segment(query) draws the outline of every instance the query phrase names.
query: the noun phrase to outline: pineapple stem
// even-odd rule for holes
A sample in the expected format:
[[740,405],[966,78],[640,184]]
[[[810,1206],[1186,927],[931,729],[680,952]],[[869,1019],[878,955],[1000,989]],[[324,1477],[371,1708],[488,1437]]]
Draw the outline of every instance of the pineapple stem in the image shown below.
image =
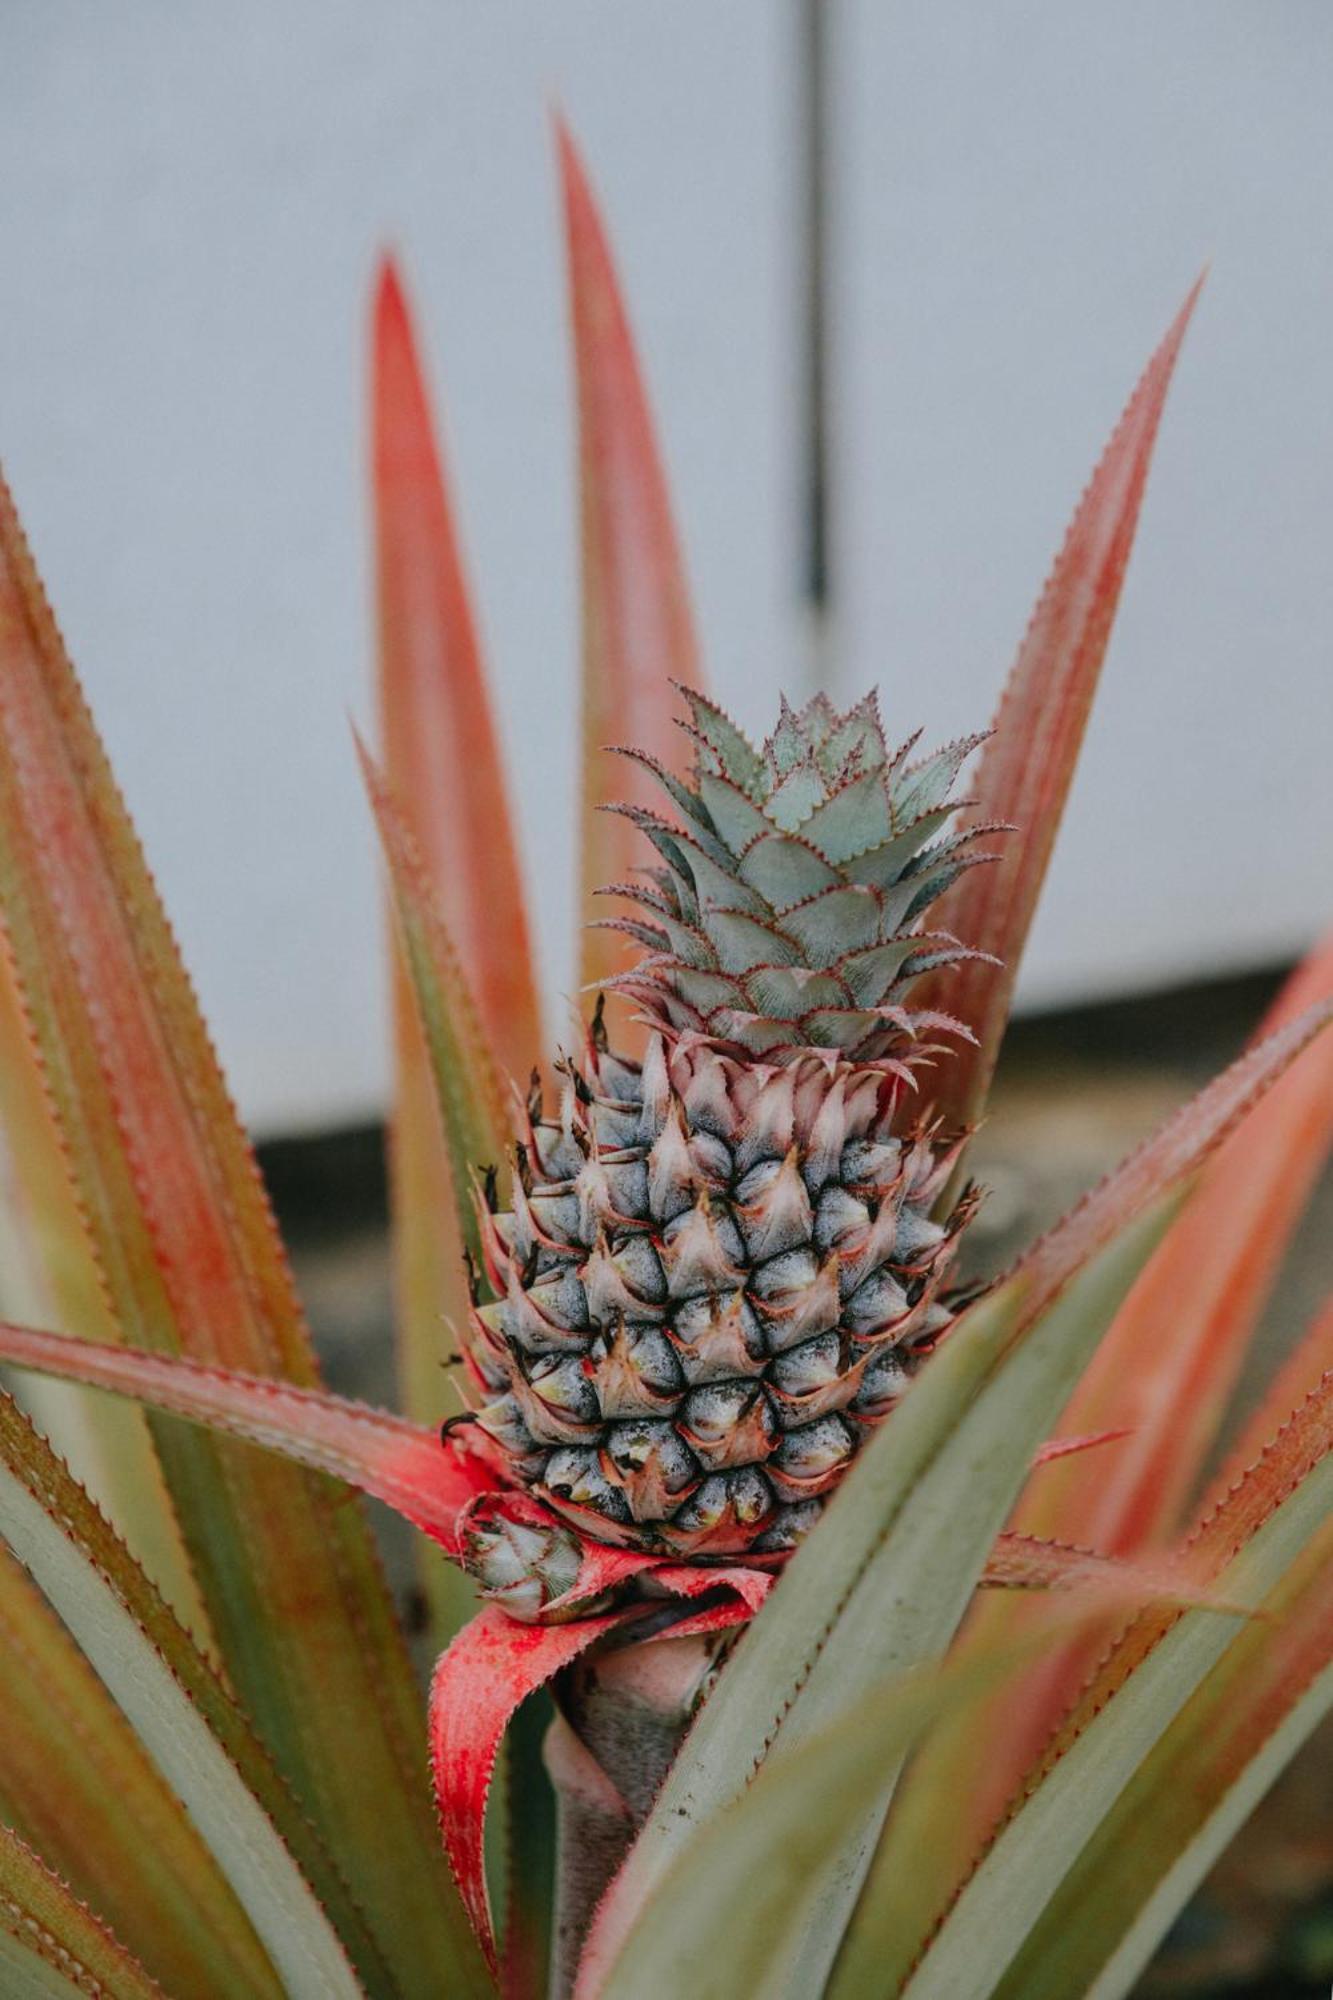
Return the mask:
[[596,1909],[651,1806],[706,1691],[717,1660],[717,1643],[703,1639],[665,1639],[642,1642],[597,1654],[562,1677],[556,1688],[557,1714],[545,1738],[544,1759],[556,1796],[557,1827],[555,1923],[549,2000],[569,2000],[585,1938]]

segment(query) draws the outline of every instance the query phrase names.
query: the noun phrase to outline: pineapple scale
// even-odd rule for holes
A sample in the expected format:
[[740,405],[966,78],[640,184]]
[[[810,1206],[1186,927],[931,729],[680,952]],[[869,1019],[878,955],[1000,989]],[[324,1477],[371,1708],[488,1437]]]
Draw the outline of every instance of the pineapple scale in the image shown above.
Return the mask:
[[504,1455],[513,1477],[574,1525],[603,1541],[690,1557],[780,1554],[796,1544],[874,1426],[886,1417],[951,1316],[939,1299],[968,1200],[943,1224],[930,1217],[954,1159],[926,1136],[894,1133],[902,1080],[882,1069],[815,1056],[775,1068],[740,1060],[696,1039],[653,1036],[642,1066],[611,1053],[595,1033],[581,1066],[568,1065],[557,1117],[547,1119],[534,1099],[516,1165],[512,1209],[484,1215],[487,1273],[496,1301],[474,1308],[467,1347],[479,1425]]

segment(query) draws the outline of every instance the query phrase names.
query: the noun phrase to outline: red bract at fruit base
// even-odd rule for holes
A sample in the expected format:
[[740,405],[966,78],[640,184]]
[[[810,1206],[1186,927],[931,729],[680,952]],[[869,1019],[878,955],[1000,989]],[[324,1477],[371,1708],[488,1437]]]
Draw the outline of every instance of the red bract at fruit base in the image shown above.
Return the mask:
[[[325,1393],[256,1169],[7,495],[0,506],[0,911],[8,944],[0,1071],[21,1219],[45,1266],[31,1326],[3,1328],[5,1362],[130,1399],[44,1408],[97,1485],[102,1512],[11,1401],[0,1406],[0,1649],[9,1714],[0,1742],[0,1952],[13,1990],[121,1995],[763,1995],[1062,1996],[1123,1994],[1229,1834],[1333,1701],[1333,1311],[1295,1351],[1212,1485],[1201,1482],[1244,1351],[1333,1127],[1332,944],[1297,971],[1242,1058],[984,1290],[959,1288],[954,1255],[979,1198],[965,1165],[1103,657],[1189,299],[1152,359],[1082,500],[987,735],[930,751],[885,732],[878,703],[782,705],[768,740],[752,745],[706,695],[654,432],[602,226],[572,143],[560,135],[579,413],[584,632],[584,1029],[554,1057],[543,1040],[520,873],[475,628],[403,294],[386,268],[375,305],[374,432],[382,757],[361,753],[387,860],[397,938],[392,1166],[404,1417]],[[429,1615],[441,1646],[427,1713],[352,1486],[422,1530]],[[497,1767],[500,1839],[482,1838]]]

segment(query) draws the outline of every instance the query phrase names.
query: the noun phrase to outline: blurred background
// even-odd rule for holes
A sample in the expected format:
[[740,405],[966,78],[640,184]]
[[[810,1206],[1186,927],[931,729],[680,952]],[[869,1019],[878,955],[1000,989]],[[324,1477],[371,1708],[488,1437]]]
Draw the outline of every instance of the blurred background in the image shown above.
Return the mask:
[[[786,691],[881,689],[892,732],[944,736],[983,726],[1074,502],[1141,366],[1205,259],[1213,267],[1172,394],[1098,707],[1019,993],[1023,1013],[986,1143],[988,1256],[1052,1213],[1237,1046],[1286,967],[1328,919],[1333,830],[1329,635],[1333,628],[1333,213],[1328,198],[1333,11],[1310,0],[1014,1],[820,0],[512,0],[501,9],[448,0],[125,1],[11,0],[0,13],[0,453],[293,1239],[315,1319],[338,1383],[382,1395],[387,1298],[379,1134],[389,1066],[376,860],[347,721],[371,716],[365,385],[368,288],[381,245],[403,255],[435,380],[506,739],[549,995],[567,995],[572,976],[577,590],[571,391],[548,110],[559,102],[582,139],[610,219],[657,408],[715,689],[756,730]],[[1155,1990],[1325,1992],[1333,1965],[1333,1754],[1325,1735],[1175,1936]],[[1333,1217],[1326,1189],[1256,1364],[1262,1371],[1306,1317]]]

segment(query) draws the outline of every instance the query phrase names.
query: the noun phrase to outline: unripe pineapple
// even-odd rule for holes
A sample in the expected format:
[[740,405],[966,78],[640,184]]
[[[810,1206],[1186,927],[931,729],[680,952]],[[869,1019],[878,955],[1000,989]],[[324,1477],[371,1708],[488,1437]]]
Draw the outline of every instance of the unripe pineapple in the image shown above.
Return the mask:
[[524,1485],[587,1535],[648,1550],[703,1557],[778,1556],[796,1542],[951,1319],[943,1290],[972,1195],[937,1216],[962,1134],[940,1134],[929,1121],[929,1065],[965,1027],[904,1005],[916,975],[967,954],[954,939],[921,929],[924,910],[974,860],[979,829],[944,837],[951,787],[975,738],[911,764],[911,744],[890,755],[873,697],[841,716],[821,696],[797,713],[784,704],[776,732],[759,751],[710,703],[688,694],[697,759],[691,784],[655,768],[679,818],[633,813],[664,864],[617,891],[639,907],[617,923],[647,954],[614,982],[654,1024],[642,1064],[609,1048],[600,1000],[582,1061],[563,1064],[560,1103],[549,1115],[535,1093],[515,1162],[513,1209],[482,1219],[492,1303],[475,1308],[467,1344],[479,1422]]

